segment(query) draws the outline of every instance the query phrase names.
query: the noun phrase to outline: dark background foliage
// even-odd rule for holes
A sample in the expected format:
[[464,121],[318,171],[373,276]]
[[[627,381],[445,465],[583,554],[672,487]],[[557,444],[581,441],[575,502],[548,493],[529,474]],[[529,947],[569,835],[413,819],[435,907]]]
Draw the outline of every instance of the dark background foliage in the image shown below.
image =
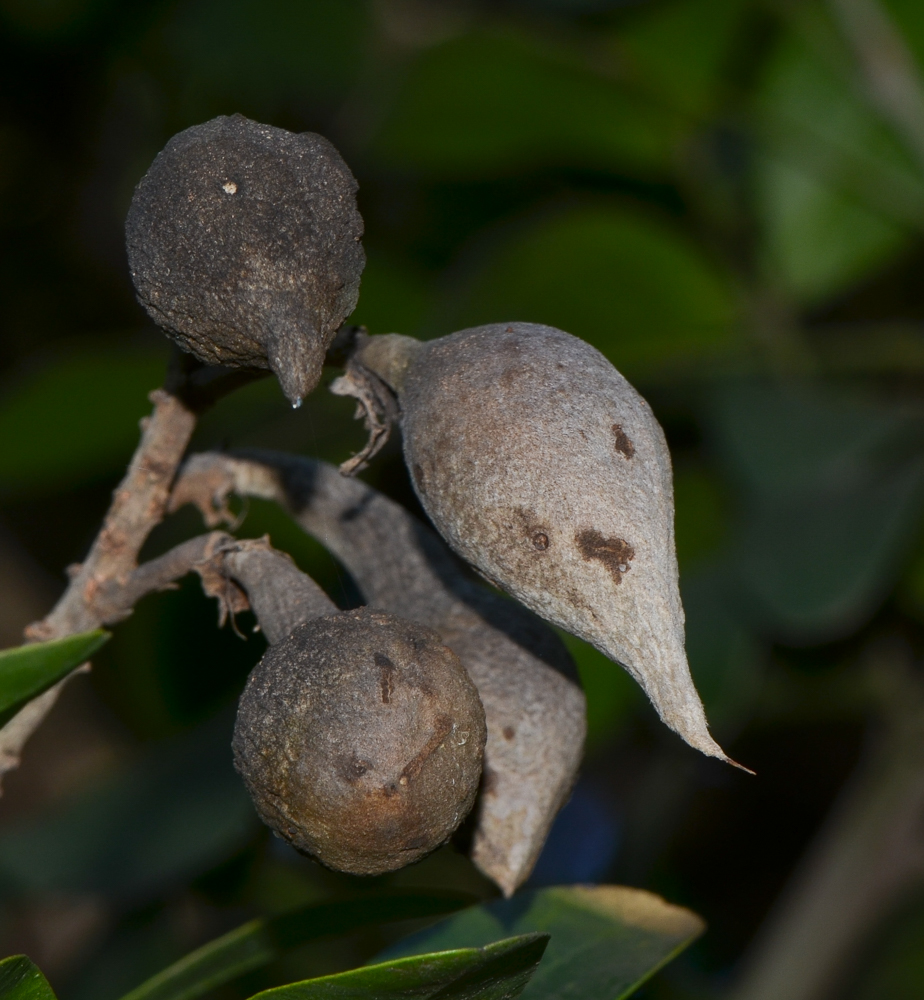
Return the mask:
[[[135,303],[124,257],[121,226],[134,184],[172,133],[218,114],[238,113],[293,130],[317,130],[335,141],[359,180],[368,262],[355,319],[374,331],[436,336],[476,323],[517,319],[555,324],[593,343],[648,396],[667,432],[675,463],[678,542],[691,664],[718,738],[756,779],[700,757],[662,727],[626,675],[588,647],[572,642],[589,695],[591,733],[584,773],[541,858],[533,884],[609,880],[650,888],[703,914],[711,928],[699,944],[643,991],[648,998],[722,997],[769,910],[851,774],[888,724],[876,679],[900,669],[913,687],[924,646],[924,405],[923,166],[910,141],[873,100],[831,3],[763,0],[484,0],[0,0],[0,638],[10,646],[63,588],[64,567],[82,557],[133,446],[148,391],[161,382],[168,346]],[[246,916],[393,883],[492,891],[454,846],[393,877],[363,881],[335,875],[295,856],[261,829],[228,760],[233,703],[263,641],[215,629],[215,610],[193,584],[144,601],[32,741],[0,804],[0,939],[3,955],[24,949],[43,967],[64,1000],[107,1000]],[[228,398],[200,424],[196,447],[263,444],[341,461],[360,445],[349,402],[319,390],[295,414],[268,380]],[[911,881],[867,932],[837,997],[902,1000],[924,993],[924,901]],[[358,599],[343,570],[269,506],[251,503],[241,532],[270,535],[346,607]],[[386,943],[380,931],[310,946],[220,997],[357,964]],[[889,0],[886,7],[924,75],[924,8],[918,0]],[[415,506],[394,446],[367,473],[374,485]],[[200,529],[188,509],[161,527],[148,546],[153,553]]]

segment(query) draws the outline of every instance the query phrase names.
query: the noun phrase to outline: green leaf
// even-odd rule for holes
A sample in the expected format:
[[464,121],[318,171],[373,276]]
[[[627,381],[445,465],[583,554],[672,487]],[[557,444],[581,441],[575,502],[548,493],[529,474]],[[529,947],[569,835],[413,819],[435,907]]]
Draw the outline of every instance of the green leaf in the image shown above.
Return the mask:
[[463,948],[390,961],[342,973],[284,986],[259,993],[250,1000],[367,1000],[373,996],[376,1000],[513,1000],[521,994],[542,957],[549,939],[547,934],[530,933],[487,944],[483,947]]
[[912,232],[924,226],[924,181],[907,151],[861,97],[855,79],[855,68],[823,21],[812,25],[806,39],[786,35],[770,58],[755,102],[762,147],[756,159],[756,189],[765,238],[764,264],[785,289],[808,303],[841,291],[872,268],[881,266],[906,246]]
[[474,264],[469,280],[439,314],[440,328],[446,330],[505,320],[532,321],[557,326],[594,344],[628,377],[643,375],[667,363],[678,366],[692,359],[736,348],[741,339],[736,324],[736,297],[730,281],[695,244],[669,226],[607,201],[534,217],[516,230],[498,234],[493,245],[482,246],[470,256]]
[[292,948],[319,937],[347,932],[362,927],[381,923],[439,915],[461,908],[471,902],[471,896],[449,893],[400,890],[366,898],[309,905],[279,916],[251,921],[196,950],[131,991],[122,1000],[192,1000],[246,972],[271,962]]
[[679,135],[679,118],[615,79],[592,70],[575,53],[510,31],[470,34],[427,50],[410,69],[371,149],[375,155],[391,165],[422,170],[448,178],[493,176],[545,167],[581,166],[605,169],[632,167],[666,170]]
[[924,485],[924,454],[921,449],[922,413],[888,407],[859,393],[807,385],[776,385],[742,382],[713,393],[712,431],[715,443],[742,495],[742,516],[735,559],[738,588],[766,627],[787,641],[806,642],[827,641],[848,634],[872,614],[891,588],[920,529]]
[[0,1000],[56,1000],[55,995],[44,976],[35,964],[24,955],[10,957],[0,961]]
[[84,662],[110,639],[110,634],[102,630],[94,630],[62,639],[26,645],[0,651],[0,726],[5,725],[26,703],[39,695]]
[[383,957],[418,954],[435,948],[480,947],[503,934],[538,932],[552,935],[546,957],[522,994],[525,1000],[554,1000],[577,997],[599,1000],[619,1000],[628,996],[703,932],[704,924],[695,914],[642,890],[618,886],[558,887],[521,893],[511,900],[500,901],[469,909],[390,948]]
[[167,347],[162,353],[87,349],[70,352],[40,367],[7,387],[0,398],[0,493],[19,496],[58,489],[63,486],[85,483],[100,475],[125,469],[138,438],[138,420],[151,409],[147,394],[163,381]]
[[675,0],[675,2],[643,8],[632,22],[618,32],[618,46],[620,53],[629,55],[637,77],[662,99],[685,114],[702,116],[712,109],[721,95],[731,56],[748,8],[747,0]]
[[[293,95],[336,98],[353,79],[361,66],[370,26],[369,5],[361,0],[240,0],[194,0],[178,5],[161,29],[171,61],[177,61],[184,77],[188,121],[200,120],[198,116],[227,112],[229,107],[251,115],[271,115],[290,103]],[[151,69],[162,76],[165,59],[161,58]]]
[[198,730],[153,744],[142,758],[81,793],[54,805],[41,815],[5,825],[0,838],[0,884],[8,897],[12,892],[33,893],[92,894],[138,903],[176,891],[177,885],[212,868],[237,853],[261,829],[249,797],[233,767],[230,741],[233,716],[223,715]]

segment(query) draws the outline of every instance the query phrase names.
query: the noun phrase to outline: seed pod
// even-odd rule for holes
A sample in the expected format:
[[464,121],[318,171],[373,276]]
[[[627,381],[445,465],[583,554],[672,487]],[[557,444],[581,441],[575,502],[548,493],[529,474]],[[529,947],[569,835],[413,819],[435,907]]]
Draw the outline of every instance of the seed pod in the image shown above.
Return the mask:
[[544,844],[555,816],[571,791],[582,756],[586,728],[585,701],[571,657],[553,630],[519,605],[468,579],[441,539],[400,506],[359,480],[339,475],[334,467],[313,459],[276,452],[252,451],[241,453],[202,453],[188,458],[175,485],[171,508],[195,502],[210,526],[233,518],[225,503],[231,493],[274,500],[283,505],[306,531],[318,538],[341,561],[371,605],[431,627],[457,655],[478,689],[487,724],[482,786],[471,849],[472,861],[509,896],[528,878]]
[[326,350],[340,324],[355,308],[364,258],[360,240],[364,228],[356,204],[357,183],[332,143],[313,133],[294,134],[235,115],[217,118],[174,135],[137,186],[125,225],[129,265],[139,299],[153,319],[180,346],[208,364],[271,369],[278,377],[286,396],[296,405],[318,382]]
[[513,322],[468,329],[425,344],[397,334],[361,340],[355,360],[397,392],[406,461],[422,505],[448,544],[487,578],[547,620],[581,637],[624,666],[645,690],[664,722],[705,754],[728,759],[709,734],[705,715],[687,665],[674,538],[671,462],[664,435],[646,402],[596,348],[559,330],[535,324]]
[[478,788],[486,730],[479,695],[459,661],[434,632],[393,615],[362,609],[315,618],[269,649],[250,677],[240,702],[233,744],[236,764],[264,821],[298,850],[313,855],[329,867],[355,874],[377,874],[398,869],[426,855],[447,839],[471,809]]

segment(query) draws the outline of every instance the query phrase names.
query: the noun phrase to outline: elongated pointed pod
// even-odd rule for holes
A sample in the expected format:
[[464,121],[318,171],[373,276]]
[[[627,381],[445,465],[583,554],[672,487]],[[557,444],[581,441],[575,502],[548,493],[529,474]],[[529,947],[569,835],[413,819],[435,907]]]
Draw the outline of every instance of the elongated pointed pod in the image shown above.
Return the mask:
[[270,451],[231,454],[208,453],[191,456],[178,478],[171,504],[197,503],[209,523],[217,523],[230,493],[276,500],[343,562],[370,604],[431,627],[458,656],[477,687],[485,712],[487,727],[483,781],[472,845],[472,861],[509,896],[529,877],[554,818],[571,790],[582,756],[586,726],[585,703],[570,657],[555,633],[531,613],[468,579],[439,537],[401,507],[362,482],[339,475],[335,467],[310,459]]
[[553,328],[534,323],[484,325],[426,343],[396,335],[361,339],[354,359],[397,393],[405,457],[418,497],[440,533],[458,554],[536,613],[586,640],[626,668],[642,686],[665,723],[703,753],[729,760],[712,737],[687,664],[675,549],[671,462],[663,432],[646,402],[604,356],[586,342]]
[[318,383],[326,350],[339,326],[355,307],[365,257],[360,242],[364,226],[356,205],[357,182],[331,142],[313,133],[295,134],[235,116],[216,118],[175,135],[156,158],[135,191],[125,226],[129,265],[139,299],[153,319],[180,346],[208,364],[271,369],[278,377],[286,396],[296,405]]
[[484,713],[476,688],[460,662],[435,631],[390,613],[364,608],[340,613],[321,589],[286,557],[261,540],[225,544],[210,564],[197,567],[209,592],[226,600],[225,582],[242,587],[272,645],[252,672],[239,702],[233,744],[235,763],[262,819],[290,844],[335,869],[355,874],[381,874],[414,862],[444,843],[471,810],[479,787],[486,731]]

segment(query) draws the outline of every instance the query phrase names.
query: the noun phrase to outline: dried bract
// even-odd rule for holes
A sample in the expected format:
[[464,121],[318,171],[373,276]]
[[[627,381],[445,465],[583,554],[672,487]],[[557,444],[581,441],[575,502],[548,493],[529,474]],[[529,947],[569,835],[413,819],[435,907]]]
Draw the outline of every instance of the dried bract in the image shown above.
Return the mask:
[[355,874],[376,874],[399,869],[442,845],[471,809],[479,784],[486,733],[483,710],[475,688],[458,659],[432,630],[389,614],[363,609],[316,618],[298,627],[289,637],[271,647],[250,676],[239,706],[234,741],[235,761],[263,820],[298,850],[312,855],[330,867]]
[[728,759],[709,734],[703,708],[691,678],[684,648],[684,617],[679,594],[670,457],[662,430],[645,401],[596,348],[559,330],[538,324],[516,323],[476,327],[424,344],[396,334],[362,341],[355,357],[398,393],[405,458],[421,503],[446,541],[486,577],[546,619],[583,638],[626,667],[644,689],[666,724],[706,754]]
[[129,263],[138,297],[156,323],[184,348],[206,363],[272,369],[294,405],[318,383],[326,349],[339,326],[355,307],[365,257],[360,242],[363,226],[356,204],[357,183],[331,142],[313,133],[295,134],[235,116],[214,119],[173,136],[136,188],[125,226]]

